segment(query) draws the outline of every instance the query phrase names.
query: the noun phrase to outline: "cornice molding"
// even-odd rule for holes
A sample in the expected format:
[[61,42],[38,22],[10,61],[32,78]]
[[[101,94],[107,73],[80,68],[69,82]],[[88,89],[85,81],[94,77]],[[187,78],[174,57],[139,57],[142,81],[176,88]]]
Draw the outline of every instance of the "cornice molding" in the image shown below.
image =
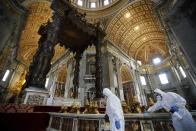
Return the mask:
[[26,1],[22,2],[22,5],[27,8],[29,8],[27,7],[33,3],[40,3],[40,2],[49,4],[50,6],[51,4],[51,0],[24,0]]

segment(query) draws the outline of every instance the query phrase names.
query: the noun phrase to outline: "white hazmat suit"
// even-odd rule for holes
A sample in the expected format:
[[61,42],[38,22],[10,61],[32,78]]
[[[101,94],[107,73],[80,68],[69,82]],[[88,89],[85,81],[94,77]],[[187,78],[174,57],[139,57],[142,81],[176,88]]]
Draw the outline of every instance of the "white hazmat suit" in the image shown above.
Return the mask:
[[196,131],[196,124],[192,117],[192,116],[188,110],[187,110],[185,106],[186,104],[186,100],[184,98],[177,94],[172,92],[168,92],[166,93],[162,91],[159,89],[155,89],[155,91],[154,92],[160,95],[161,95],[161,100],[157,100],[157,102],[152,106],[148,109],[148,112],[153,112],[162,108],[169,112],[171,108],[175,106],[175,107],[179,108],[177,109],[179,110],[173,113],[172,114],[172,119],[173,125],[176,131]]
[[[104,88],[103,93],[106,97],[107,96],[106,110],[106,114],[109,116],[110,124],[110,130],[113,131],[124,131],[124,116],[122,108],[120,99],[115,95],[107,88]],[[115,123],[117,121],[121,122],[120,123],[120,128],[118,129],[116,128]]]

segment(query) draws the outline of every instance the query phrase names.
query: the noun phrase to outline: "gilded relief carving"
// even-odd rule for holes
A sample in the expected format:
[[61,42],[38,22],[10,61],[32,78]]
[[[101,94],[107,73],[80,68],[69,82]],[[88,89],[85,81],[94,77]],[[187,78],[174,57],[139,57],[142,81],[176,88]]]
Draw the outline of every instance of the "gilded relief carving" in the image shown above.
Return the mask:
[[14,86],[10,88],[10,92],[14,92],[13,93],[18,95],[20,92],[22,88],[22,87],[24,84],[26,80],[25,81],[26,71],[25,71],[23,72],[22,72],[19,79]]

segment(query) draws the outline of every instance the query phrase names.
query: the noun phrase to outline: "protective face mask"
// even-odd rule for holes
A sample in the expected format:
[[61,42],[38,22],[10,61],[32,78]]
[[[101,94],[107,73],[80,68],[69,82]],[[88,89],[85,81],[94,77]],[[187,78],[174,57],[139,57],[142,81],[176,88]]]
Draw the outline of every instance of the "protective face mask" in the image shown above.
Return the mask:
[[156,96],[157,101],[161,101],[162,99],[163,98],[159,95]]
[[104,99],[107,100],[107,96],[104,96]]
[[107,98],[104,94],[104,99],[106,99]]

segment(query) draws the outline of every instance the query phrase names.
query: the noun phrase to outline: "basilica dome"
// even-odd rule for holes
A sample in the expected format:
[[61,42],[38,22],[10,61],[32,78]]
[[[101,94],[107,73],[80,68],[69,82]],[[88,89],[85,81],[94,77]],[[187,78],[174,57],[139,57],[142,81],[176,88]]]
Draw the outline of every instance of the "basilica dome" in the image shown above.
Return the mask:
[[101,10],[109,7],[118,2],[120,0],[71,0],[71,3],[75,6],[82,9],[87,10]]

